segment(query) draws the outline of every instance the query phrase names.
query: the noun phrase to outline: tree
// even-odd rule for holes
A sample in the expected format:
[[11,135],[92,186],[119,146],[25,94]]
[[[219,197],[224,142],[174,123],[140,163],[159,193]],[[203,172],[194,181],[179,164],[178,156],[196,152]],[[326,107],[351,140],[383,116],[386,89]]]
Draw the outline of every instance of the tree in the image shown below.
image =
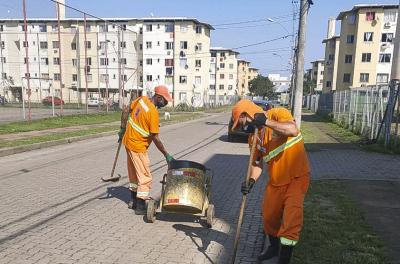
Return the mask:
[[249,82],[249,90],[252,95],[257,96],[262,96],[263,98],[274,99],[276,98],[276,95],[273,89],[274,86],[272,82],[270,81],[268,77],[265,77],[259,74],[256,78]]
[[316,82],[311,80],[311,75],[306,73],[304,76],[303,87],[303,94],[305,95],[309,94],[314,90],[313,87],[316,87]]

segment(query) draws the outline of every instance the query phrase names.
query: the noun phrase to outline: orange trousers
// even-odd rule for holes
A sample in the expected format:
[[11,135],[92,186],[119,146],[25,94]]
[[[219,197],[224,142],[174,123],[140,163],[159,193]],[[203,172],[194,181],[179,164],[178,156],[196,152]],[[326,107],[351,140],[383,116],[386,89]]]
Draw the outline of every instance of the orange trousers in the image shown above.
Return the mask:
[[152,176],[150,170],[150,163],[147,152],[141,153],[137,153],[126,149],[127,155],[128,174],[129,180],[129,190],[137,192],[137,197],[143,199],[148,199],[152,183]]
[[301,177],[295,178],[288,184],[281,186],[275,186],[268,184],[265,191],[262,212],[265,233],[272,236],[285,238],[294,241],[298,241],[303,224],[303,205],[305,196],[309,186],[310,178],[309,173]]

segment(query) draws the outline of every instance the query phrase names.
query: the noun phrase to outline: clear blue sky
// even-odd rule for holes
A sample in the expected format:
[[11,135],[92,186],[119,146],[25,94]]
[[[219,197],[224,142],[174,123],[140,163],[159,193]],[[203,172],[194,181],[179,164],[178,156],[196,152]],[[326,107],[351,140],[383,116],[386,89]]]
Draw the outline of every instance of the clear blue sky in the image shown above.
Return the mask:
[[[143,1],[131,0],[66,0],[67,4],[100,17],[150,17],[151,12],[156,17],[180,16],[197,18],[202,21],[213,25],[271,18],[282,23],[260,22],[222,26],[218,29],[212,32],[212,46],[220,46],[231,48],[273,39],[287,35],[283,27],[292,33],[292,0],[286,0],[204,0],[200,1],[186,0],[147,0]],[[324,48],[321,42],[326,35],[328,17],[337,17],[340,11],[351,9],[353,5],[358,4],[376,3],[383,4],[397,4],[398,0],[382,0],[378,1],[364,0],[314,0],[314,4],[311,8],[308,19],[306,51],[306,68],[310,67],[309,61],[324,57]],[[290,55],[290,38],[237,50],[242,53],[241,58],[249,60],[253,67],[261,69],[261,74],[276,73],[288,74],[288,72],[281,72],[287,68]],[[27,17],[55,17],[55,4],[47,0],[27,0]],[[0,0],[0,18],[22,18],[22,0]],[[79,13],[67,11],[67,16],[76,17]],[[269,51],[276,49],[280,51]]]

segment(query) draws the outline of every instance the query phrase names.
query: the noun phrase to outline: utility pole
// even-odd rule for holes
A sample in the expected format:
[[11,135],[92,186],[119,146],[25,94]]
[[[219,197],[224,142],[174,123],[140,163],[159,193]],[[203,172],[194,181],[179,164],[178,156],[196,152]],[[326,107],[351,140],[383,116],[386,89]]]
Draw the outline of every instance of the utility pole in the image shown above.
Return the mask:
[[[31,105],[30,98],[31,94],[30,79],[29,61],[28,42],[27,32],[28,28],[27,23],[26,8],[26,4],[25,0],[23,0],[23,6],[24,26],[24,35],[25,51],[26,71],[26,75],[28,90],[28,119],[30,122],[31,118]],[[21,87],[23,87],[23,80],[22,78]],[[21,88],[22,95],[23,93],[24,93],[23,88]],[[22,96],[22,100],[24,100],[24,97]],[[25,109],[24,111],[24,118],[25,116]]]
[[304,71],[304,58],[306,35],[306,26],[307,18],[309,7],[312,2],[311,0],[301,0],[300,5],[300,14],[299,27],[298,46],[297,50],[296,71],[296,85],[294,103],[294,118],[299,129],[301,126],[302,104],[303,91]]

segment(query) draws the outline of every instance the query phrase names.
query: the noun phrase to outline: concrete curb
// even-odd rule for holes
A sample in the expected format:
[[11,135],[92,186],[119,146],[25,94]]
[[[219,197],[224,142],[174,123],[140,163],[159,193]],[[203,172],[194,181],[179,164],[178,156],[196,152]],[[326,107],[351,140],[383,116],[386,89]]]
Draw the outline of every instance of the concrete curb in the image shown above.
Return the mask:
[[[44,142],[27,145],[20,146],[0,149],[0,157],[2,157],[16,154],[34,150],[51,147],[81,141],[85,140],[98,138],[107,136],[116,135],[117,134],[117,130],[113,131],[105,132],[100,133],[82,136],[73,137],[62,139]],[[214,114],[206,114],[205,116],[181,122],[174,122],[166,124],[160,124],[161,127],[179,124],[180,123],[189,123],[193,122],[200,121],[209,117]]]
[[111,131],[109,132],[105,132],[94,134],[82,136],[73,137],[62,139],[44,142],[21,146],[8,148],[0,149],[0,157],[2,157],[20,153],[29,151],[34,150],[51,147],[76,142],[89,139],[93,139],[102,137],[106,136],[115,135],[117,131]]

